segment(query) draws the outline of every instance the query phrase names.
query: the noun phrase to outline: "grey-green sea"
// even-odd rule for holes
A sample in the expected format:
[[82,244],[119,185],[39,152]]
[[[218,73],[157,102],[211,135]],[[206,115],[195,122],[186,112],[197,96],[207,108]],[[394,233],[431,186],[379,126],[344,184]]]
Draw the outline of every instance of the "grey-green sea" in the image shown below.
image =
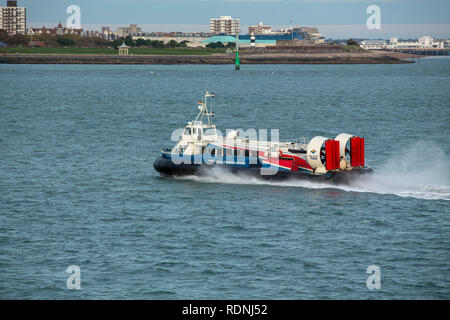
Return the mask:
[[[385,65],[242,65],[239,72],[231,65],[128,65],[0,65],[0,299],[450,299],[450,58],[425,58],[414,64]],[[374,169],[374,176],[344,186],[300,181],[275,182],[218,173],[204,177],[162,178],[152,167],[162,148],[172,146],[171,133],[194,118],[197,112],[197,104],[206,88],[215,92],[213,109],[218,129],[279,129],[282,140],[321,135],[332,138],[343,131],[365,138],[366,164]],[[72,274],[66,272],[69,266],[79,266],[80,289],[68,289]],[[366,285],[374,274],[366,270],[374,265],[379,268],[379,289]]]

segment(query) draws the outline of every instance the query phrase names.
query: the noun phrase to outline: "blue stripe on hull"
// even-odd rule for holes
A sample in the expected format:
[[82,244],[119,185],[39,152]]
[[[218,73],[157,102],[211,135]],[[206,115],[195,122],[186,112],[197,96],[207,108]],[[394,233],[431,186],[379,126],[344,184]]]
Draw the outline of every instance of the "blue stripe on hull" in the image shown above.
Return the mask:
[[[220,165],[236,167],[251,168],[263,168],[267,169],[272,168],[276,168],[280,171],[291,172],[291,170],[286,168],[264,162],[261,162],[257,157],[255,162],[255,157],[248,157],[226,156],[225,159],[221,156],[219,160],[212,160],[215,158],[211,156],[211,160],[205,161],[204,156],[199,154],[188,156],[179,153],[179,157],[184,160],[183,161],[184,164],[194,164],[210,166],[216,165]],[[167,153],[163,152],[162,155],[163,158],[171,160],[172,158],[171,153]],[[310,170],[299,167],[299,170],[303,171],[308,174],[312,174]],[[232,158],[232,161],[227,160],[227,158]]]

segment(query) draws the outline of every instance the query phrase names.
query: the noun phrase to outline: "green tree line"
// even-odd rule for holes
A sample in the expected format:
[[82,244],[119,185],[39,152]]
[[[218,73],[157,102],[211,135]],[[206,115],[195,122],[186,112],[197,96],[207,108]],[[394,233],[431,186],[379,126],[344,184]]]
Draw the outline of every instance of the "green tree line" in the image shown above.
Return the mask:
[[44,34],[34,35],[33,36],[29,35],[18,34],[14,35],[10,35],[4,30],[0,29],[0,41],[4,42],[10,46],[28,46],[28,41],[42,41],[46,42],[47,46],[52,47],[81,47],[102,48],[107,47],[111,45],[111,41],[106,40],[99,37],[86,37],[75,34],[61,35]]
[[225,46],[222,42],[218,41],[220,42],[213,42],[206,45],[207,48],[214,49],[234,48],[236,47],[236,44],[233,42],[228,42]]
[[128,37],[123,37],[115,40],[111,42],[111,47],[112,45],[115,49],[124,43],[128,46],[133,47],[140,47],[163,48],[183,48],[187,47],[187,41],[178,42],[174,40],[170,40],[169,42],[165,43],[163,41],[155,40],[147,40],[140,38],[133,40],[131,36],[126,36]]
[[[10,35],[4,30],[0,29],[0,41],[7,43],[10,47],[21,46],[28,46],[28,41],[44,41],[48,47],[67,47],[90,48],[99,48],[112,47],[116,49],[123,43],[131,47],[165,48],[187,48],[187,41],[178,42],[174,40],[164,43],[163,41],[155,40],[147,40],[140,38],[135,40],[130,36],[124,37],[111,41],[103,39],[99,37],[86,37],[74,34],[66,35],[61,35],[43,34],[31,36],[18,34],[16,35]],[[233,42],[227,43],[226,45],[221,42],[215,42],[213,43],[209,43],[206,47],[210,49],[216,49],[235,48],[235,43]]]

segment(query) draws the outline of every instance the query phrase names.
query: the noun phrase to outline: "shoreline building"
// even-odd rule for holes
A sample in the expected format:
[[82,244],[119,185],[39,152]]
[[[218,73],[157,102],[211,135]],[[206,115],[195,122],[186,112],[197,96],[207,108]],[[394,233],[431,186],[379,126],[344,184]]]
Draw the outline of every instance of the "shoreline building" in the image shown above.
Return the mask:
[[26,34],[26,7],[17,7],[17,1],[7,0],[7,7],[0,7],[0,29],[3,29],[7,31],[9,35]]
[[264,25],[263,22],[259,22],[258,25],[253,25],[248,27],[248,34],[260,35],[263,34],[268,34],[272,33],[272,27],[268,25]]
[[[293,46],[307,46],[316,45],[324,43],[324,38],[315,27],[291,27],[278,30],[272,30],[272,26],[265,25],[261,22],[257,25],[249,26],[247,35],[239,34],[239,46],[243,48],[250,47]],[[213,32],[213,28],[211,28],[212,36],[201,42],[202,45],[205,46],[211,43],[222,42],[223,44],[234,43],[236,42],[236,35],[222,33],[218,34]]]
[[325,43],[325,37],[323,37],[316,27],[296,27],[294,28],[293,29],[294,33],[297,33],[301,35],[305,40],[309,40],[313,41],[318,44]]
[[398,38],[394,37],[389,40],[389,44],[387,46],[388,49],[429,49],[444,48],[444,42],[439,41],[435,41],[432,37],[428,36],[422,36],[417,39],[417,41],[399,41]]
[[210,21],[210,33],[214,34],[218,34],[235,35],[240,32],[240,20],[236,18],[237,19],[234,19],[230,16],[222,16],[219,18],[211,18]]
[[[290,32],[283,33],[279,32],[279,33],[264,34],[254,35],[239,35],[238,39],[240,48],[251,47],[261,47],[276,46],[278,41],[286,41],[290,43],[294,42],[302,44],[305,39],[299,34]],[[224,44],[232,43],[236,43],[236,35],[213,35],[200,43],[205,46],[211,43],[221,42]]]
[[141,34],[142,34],[142,28],[138,27],[137,28],[137,24],[130,24],[130,26],[128,27],[118,27],[117,29],[117,33],[118,37],[125,37],[131,35],[131,36],[135,36]]
[[385,40],[381,40],[377,39],[375,40],[369,39],[371,40],[365,40],[361,41],[360,46],[362,48],[368,50],[381,50],[386,49],[387,43]]
[[415,50],[426,49],[444,49],[444,41],[438,41],[429,36],[421,36],[415,41],[399,41],[397,37],[390,38],[389,43],[384,40],[365,40],[361,41],[360,47],[367,50],[383,50],[385,49],[398,50],[417,49]]
[[109,26],[102,26],[101,31],[101,37],[107,40],[115,40],[116,37],[114,33]]
[[101,29],[101,31],[97,30],[85,30],[84,32],[84,36],[89,37],[98,37],[103,39],[106,40],[112,41],[117,39],[117,33],[112,32],[110,27],[108,26],[102,26]]

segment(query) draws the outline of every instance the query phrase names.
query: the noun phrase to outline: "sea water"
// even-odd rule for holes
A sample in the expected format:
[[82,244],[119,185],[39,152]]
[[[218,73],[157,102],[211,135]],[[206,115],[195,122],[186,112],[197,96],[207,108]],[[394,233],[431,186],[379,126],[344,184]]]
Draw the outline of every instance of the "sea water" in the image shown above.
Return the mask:
[[[450,298],[450,147],[449,142],[450,102],[450,58],[426,58],[415,64],[389,65],[242,65],[239,72],[231,65],[210,66],[206,65],[158,66],[150,65],[0,65],[0,299],[205,299],[241,298],[258,299],[397,299]],[[373,177],[344,186],[299,181],[273,182],[245,178],[215,170],[207,177],[161,178],[152,167],[162,147],[172,147],[171,133],[196,116],[198,102],[206,88],[214,92],[213,109],[218,129],[279,129],[282,140],[320,135],[333,138],[342,131],[365,138],[366,164],[374,169]],[[68,289],[68,266],[79,266],[80,289]],[[369,289],[367,268],[374,265],[379,268],[380,289]]]

